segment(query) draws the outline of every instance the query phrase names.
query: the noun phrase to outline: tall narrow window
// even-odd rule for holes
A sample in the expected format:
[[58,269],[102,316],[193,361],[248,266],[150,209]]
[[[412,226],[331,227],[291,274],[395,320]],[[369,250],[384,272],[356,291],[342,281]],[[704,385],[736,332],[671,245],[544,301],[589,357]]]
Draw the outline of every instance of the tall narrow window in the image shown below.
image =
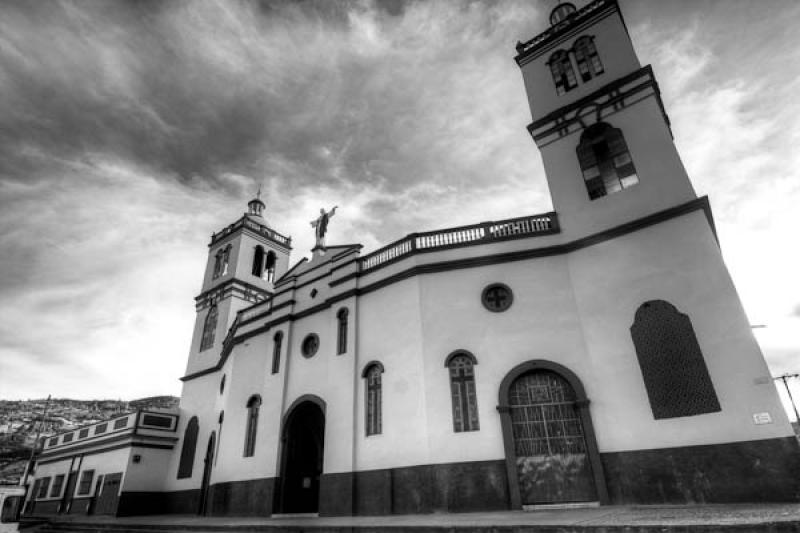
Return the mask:
[[381,413],[382,393],[382,374],[384,370],[380,362],[374,362],[367,365],[362,375],[366,381],[366,403],[365,407],[366,415],[366,436],[373,435],[382,433],[382,417]]
[[183,440],[177,477],[179,479],[188,478],[192,476],[193,467],[196,449],[198,430],[198,419],[195,415],[189,421],[185,430]]
[[264,258],[265,256],[264,249],[261,245],[257,245],[254,250],[254,254],[252,268],[252,275],[260,278],[264,267]]
[[230,258],[230,254],[232,246],[229,243],[224,249],[221,258],[221,268],[220,275],[226,275],[228,272],[229,262]]
[[215,279],[221,275],[222,269],[222,259],[224,251],[220,248],[215,254],[215,260],[212,278]]
[[475,385],[474,366],[477,362],[473,356],[465,352],[454,352],[446,361],[446,365],[449,371],[451,387],[454,432],[479,431],[479,422],[477,406],[477,398]]
[[608,123],[598,123],[591,126],[584,131],[577,149],[577,155],[589,196],[593,200],[628,188],[638,183],[638,177],[625,140],[620,129],[611,127]]
[[561,95],[577,86],[577,79],[568,53],[563,50],[557,50],[550,58],[548,62],[558,95]]
[[208,349],[212,347],[214,343],[218,317],[217,305],[213,304],[209,310],[204,323],[200,351]]
[[573,48],[576,60],[581,77],[584,82],[590,81],[593,77],[603,73],[604,69],[594,44],[593,37],[587,36],[583,36],[576,40]]
[[673,418],[718,412],[721,408],[699,344],[688,316],[680,312],[671,304],[662,300],[654,300],[643,303],[636,312],[634,322],[630,330],[651,408],[655,419]]
[[95,470],[84,470],[81,474],[77,493],[80,495],[85,495],[90,493],[93,479],[94,478]]
[[338,325],[337,348],[337,354],[344,354],[347,350],[347,340],[348,318],[348,308],[341,308],[337,314]]
[[42,479],[41,478],[41,482],[37,496],[38,499],[46,498],[47,496],[51,478],[50,477],[46,477]]
[[282,343],[283,333],[280,331],[274,335],[273,342],[272,372],[274,374],[278,373],[280,369],[280,361],[281,357]]
[[276,262],[277,258],[275,253],[273,251],[269,251],[266,255],[265,268],[264,267],[263,278],[268,282],[274,282],[275,274]]
[[255,449],[256,438],[259,409],[262,401],[260,395],[252,395],[247,403],[247,409],[248,409],[245,439],[244,452],[244,457],[250,457],[254,455]]
[[56,497],[60,496],[65,476],[64,474],[55,476],[50,493],[50,497]]

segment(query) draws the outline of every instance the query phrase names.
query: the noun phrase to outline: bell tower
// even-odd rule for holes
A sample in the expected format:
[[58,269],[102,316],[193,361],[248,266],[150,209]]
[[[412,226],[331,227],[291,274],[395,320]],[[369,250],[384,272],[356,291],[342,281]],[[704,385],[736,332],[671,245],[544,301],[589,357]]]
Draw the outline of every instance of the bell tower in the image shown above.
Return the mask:
[[618,226],[693,200],[696,196],[673,142],[670,125],[651,66],[640,65],[616,0],[593,0],[579,9],[570,3],[561,3],[551,12],[549,28],[529,41],[518,43],[516,61],[521,69],[532,115],[528,129],[541,152],[554,207],[566,238],[572,240]]
[[195,298],[197,315],[186,373],[191,374],[208,368],[217,363],[225,336],[236,317],[238,311],[265,299],[273,292],[275,283],[288,269],[292,238],[284,236],[272,229],[263,214],[266,206],[260,198],[260,189],[257,197],[248,202],[248,210],[240,219],[212,235],[209,245],[209,253],[201,293]]

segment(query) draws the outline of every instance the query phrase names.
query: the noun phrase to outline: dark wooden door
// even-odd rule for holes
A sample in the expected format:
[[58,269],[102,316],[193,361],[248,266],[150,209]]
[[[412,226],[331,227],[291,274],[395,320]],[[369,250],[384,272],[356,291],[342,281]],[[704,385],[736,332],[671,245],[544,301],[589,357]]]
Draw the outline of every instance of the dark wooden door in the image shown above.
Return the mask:
[[582,425],[575,404],[575,392],[566,380],[552,371],[534,371],[521,376],[512,383],[509,393],[509,402],[521,499],[523,504],[538,504],[595,501],[597,497]]
[[95,509],[95,514],[116,514],[119,498],[119,490],[122,477],[122,473],[114,473],[105,475],[100,495],[97,498]]
[[323,469],[325,416],[318,404],[309,401],[297,406],[287,420],[283,445],[283,466],[281,480],[281,495],[280,510],[284,513],[311,513],[319,511],[319,498],[320,480]]
[[68,513],[71,506],[78,474],[77,470],[69,473],[66,484],[60,507],[60,513]]
[[215,446],[215,432],[211,432],[213,433],[210,435],[204,460],[204,469],[201,484],[201,488],[198,509],[198,514],[203,515],[207,514],[209,510],[208,499],[209,501],[209,491],[211,472],[213,465]]

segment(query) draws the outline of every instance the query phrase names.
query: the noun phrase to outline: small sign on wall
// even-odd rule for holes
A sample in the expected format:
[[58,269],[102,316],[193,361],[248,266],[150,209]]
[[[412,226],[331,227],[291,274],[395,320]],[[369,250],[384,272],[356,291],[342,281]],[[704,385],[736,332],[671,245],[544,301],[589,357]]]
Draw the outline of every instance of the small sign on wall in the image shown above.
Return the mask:
[[757,413],[753,414],[753,420],[756,425],[761,425],[768,424],[772,423],[772,419],[770,413],[766,412]]

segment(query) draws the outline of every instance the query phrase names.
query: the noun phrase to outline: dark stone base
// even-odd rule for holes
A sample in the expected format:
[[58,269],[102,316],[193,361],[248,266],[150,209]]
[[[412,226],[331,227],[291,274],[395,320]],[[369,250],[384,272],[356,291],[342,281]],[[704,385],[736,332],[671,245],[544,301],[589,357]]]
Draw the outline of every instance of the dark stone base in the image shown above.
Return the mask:
[[505,461],[492,461],[442,464],[328,475],[323,476],[320,515],[348,515],[420,514],[438,512],[456,512],[504,510],[509,508],[508,488]]
[[50,515],[54,515],[58,513],[61,501],[59,500],[49,500],[45,501],[36,501],[34,504],[30,514],[34,516]]
[[88,514],[89,507],[92,501],[92,497],[87,497],[79,498],[75,497],[72,501],[67,514],[74,515],[84,515]]
[[171,492],[122,492],[118,505],[117,516],[128,516],[158,514],[195,514],[198,509],[200,490],[191,490]]
[[[601,454],[611,504],[661,504],[790,502],[800,500],[800,448],[794,437],[780,439]],[[505,460],[429,465],[348,473],[324,474],[320,481],[320,516],[419,514],[440,512],[498,511],[511,508]],[[263,479],[215,484],[209,488],[209,514],[219,516],[269,516],[274,512],[275,492],[279,479]],[[118,515],[182,513],[195,514],[198,508],[199,490],[164,493],[124,492],[120,499]],[[37,502],[35,514],[47,514],[42,509],[50,502]]]
[[698,446],[601,454],[611,504],[652,504],[790,502],[800,500],[800,448],[794,436],[788,438]]
[[210,514],[214,516],[225,516],[229,515],[242,516],[271,516],[274,497],[275,477],[254,480],[219,483],[211,486],[209,499],[210,503]]

